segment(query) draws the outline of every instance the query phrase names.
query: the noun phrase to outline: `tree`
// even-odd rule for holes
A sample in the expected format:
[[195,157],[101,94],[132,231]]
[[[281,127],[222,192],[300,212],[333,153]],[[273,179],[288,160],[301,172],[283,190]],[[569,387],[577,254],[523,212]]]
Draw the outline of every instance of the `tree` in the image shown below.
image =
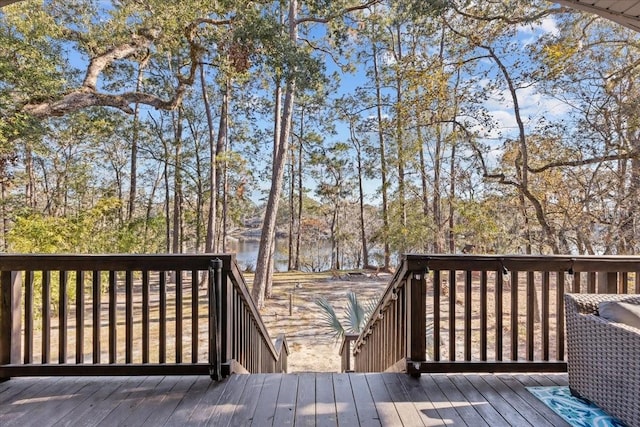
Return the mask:
[[306,52],[299,45],[299,27],[309,23],[331,23],[351,12],[365,9],[379,0],[372,0],[353,6],[346,6],[341,2],[333,2],[329,7],[325,16],[307,16],[299,17],[299,8],[297,0],[289,0],[289,6],[287,18],[288,28],[288,46],[295,55],[287,57],[285,72],[285,89],[280,131],[274,149],[271,184],[264,218],[252,293],[254,299],[260,308],[263,304],[264,298],[270,295],[269,287],[272,281],[273,263],[272,251],[274,246],[276,218],[283,183],[283,179],[289,143],[296,91],[299,85],[302,90],[305,85],[300,85],[301,81],[312,86],[311,78],[318,75],[309,73],[312,69],[301,66],[305,64],[313,65],[318,63],[309,59]]

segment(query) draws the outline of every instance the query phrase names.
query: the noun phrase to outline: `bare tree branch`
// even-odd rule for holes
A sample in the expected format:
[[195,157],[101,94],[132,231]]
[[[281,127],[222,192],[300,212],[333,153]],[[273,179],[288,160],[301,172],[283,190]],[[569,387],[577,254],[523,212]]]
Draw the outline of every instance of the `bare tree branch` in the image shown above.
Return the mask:
[[572,9],[564,7],[547,9],[534,14],[530,16],[519,17],[515,18],[505,15],[489,16],[477,15],[466,12],[458,8],[455,2],[449,2],[453,10],[460,15],[464,17],[476,20],[489,22],[494,21],[502,21],[508,24],[519,24],[531,22],[534,22],[550,15],[562,13],[575,12]]
[[[84,80],[81,86],[65,94],[61,98],[45,102],[24,105],[23,111],[40,118],[55,116],[60,116],[93,106],[110,107],[116,108],[128,114],[134,114],[134,109],[130,106],[136,103],[143,104],[162,110],[172,110],[180,104],[188,86],[193,84],[198,64],[205,49],[196,42],[197,28],[201,25],[225,25],[233,23],[231,19],[223,20],[203,19],[194,20],[186,26],[184,32],[190,47],[189,52],[190,65],[187,74],[177,73],[177,82],[173,96],[169,99],[163,99],[152,94],[136,92],[127,92],[119,94],[112,94],[102,93],[97,90],[97,83],[100,76],[109,65],[119,60],[129,58],[142,53],[148,54],[149,50],[160,34],[160,29],[143,29],[131,37],[130,42],[110,48],[105,52],[92,58],[87,68]],[[82,36],[76,33],[75,39]]]
[[153,30],[144,30],[132,37],[131,43],[127,43],[122,45],[111,48],[102,54],[91,59],[82,86],[82,90],[89,91],[95,91],[98,77],[106,67],[115,61],[129,57],[149,48],[160,34],[159,30],[151,29]]
[[570,167],[581,166],[598,163],[609,161],[622,160],[637,158],[640,156],[640,152],[636,151],[613,155],[600,156],[582,160],[562,161],[552,162],[543,166],[535,168],[528,167],[528,170],[533,173],[540,173],[553,168],[566,166]]
[[381,0],[367,0],[365,3],[358,5],[344,8],[335,14],[331,16],[323,17],[314,17],[310,16],[304,17],[300,17],[295,21],[295,25],[307,22],[327,23],[336,18],[343,15],[356,11],[360,10],[364,10],[372,6],[381,2]]

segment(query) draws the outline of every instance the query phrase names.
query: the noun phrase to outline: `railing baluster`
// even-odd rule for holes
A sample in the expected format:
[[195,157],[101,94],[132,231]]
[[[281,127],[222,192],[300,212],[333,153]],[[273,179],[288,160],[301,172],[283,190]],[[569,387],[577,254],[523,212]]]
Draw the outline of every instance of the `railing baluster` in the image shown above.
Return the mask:
[[33,364],[34,327],[33,315],[34,311],[34,274],[32,270],[27,270],[25,273],[25,323],[24,328],[25,332],[24,337],[24,364]]
[[80,270],[76,270],[76,297],[75,306],[76,316],[75,315],[76,322],[76,364],[80,364],[84,363],[84,346],[85,336],[84,332],[85,324],[84,318],[85,306],[85,301],[84,284],[85,272]]
[[92,312],[93,316],[92,320],[93,324],[93,364],[99,364],[101,360],[101,271],[92,271]]
[[175,273],[175,302],[176,306],[175,319],[175,359],[176,363],[182,363],[182,349],[183,327],[183,307],[182,270],[177,270]]
[[[21,297],[22,291],[21,272],[17,271],[10,271],[5,270],[0,272],[0,365],[11,364],[19,364],[21,357]],[[11,375],[0,375],[0,382],[9,379]]]
[[142,363],[145,364],[149,363],[150,335],[150,292],[149,271],[145,269],[142,272],[142,341]]
[[471,343],[472,321],[472,272],[467,269],[465,276],[465,293],[464,329],[464,361],[471,361],[472,347]]
[[504,275],[502,271],[496,271],[495,274],[495,357],[496,361],[503,361],[503,295]]
[[[191,270],[191,284],[192,282],[191,291],[191,338],[192,342],[191,351],[192,356],[191,360],[193,364],[198,362],[198,356],[199,348],[198,350],[199,338],[199,272],[196,270]],[[217,316],[221,316],[219,312]]]
[[160,271],[159,274],[159,363],[166,363],[167,327],[167,316],[166,309],[167,301],[166,288],[167,282],[166,271]]
[[125,347],[125,363],[132,363],[133,349],[133,272],[128,270],[125,274]]
[[449,360],[454,361],[456,360],[456,293],[457,295],[456,270],[449,270],[449,337]]
[[41,363],[47,364],[50,363],[51,324],[51,317],[50,272],[50,270],[42,271],[42,332],[42,350]]
[[67,348],[67,306],[68,302],[67,293],[67,280],[68,276],[66,271],[61,270],[59,273],[59,300],[58,319],[59,323],[58,332],[58,342],[59,346],[58,355],[58,363],[62,364],[66,364]]
[[563,298],[565,291],[565,273],[560,271],[557,274],[556,306],[556,360],[560,361],[564,361],[565,345],[565,339],[564,310],[564,302]]
[[596,273],[594,272],[588,272],[587,275],[587,283],[588,293],[596,293]]
[[409,296],[408,300],[410,313],[408,317],[411,327],[409,331],[409,335],[412,339],[409,343],[409,353],[406,355],[413,361],[421,362],[425,360],[427,339],[426,338],[427,324],[426,326],[427,317],[425,312],[427,300],[427,291],[425,283],[425,273],[419,272],[412,275],[409,279]]
[[549,323],[550,319],[550,278],[550,272],[544,271],[542,277],[542,292],[541,296],[542,308],[542,314],[541,319],[542,325],[541,329],[542,339],[542,360],[547,361],[549,360],[549,347],[550,339],[549,335],[550,329]]
[[527,361],[534,361],[534,334],[535,312],[537,297],[535,289],[535,282],[534,284],[535,277],[534,272],[527,272],[526,279],[526,357]]
[[518,361],[518,344],[519,314],[518,305],[519,283],[518,271],[511,271],[511,312],[510,316],[511,321],[510,326],[511,338],[510,336],[511,350],[511,361]]
[[435,270],[433,276],[433,355],[432,359],[437,362],[440,361],[440,349],[441,341],[440,332],[441,310],[440,298],[441,290],[441,270]]
[[480,308],[479,306],[480,315],[480,361],[487,361],[487,349],[488,343],[487,336],[488,330],[487,319],[488,311],[487,307],[488,303],[488,293],[487,284],[488,280],[487,270],[481,271],[480,284]]
[[[400,310],[399,305],[392,302],[389,310],[389,314],[391,318],[393,331],[401,331],[400,324],[399,312]],[[402,356],[401,357],[402,345],[402,339],[399,333],[393,333],[393,358],[396,360],[400,360]]]
[[111,269],[109,272],[109,306],[108,310],[109,316],[109,363],[114,365],[117,361],[117,273]]

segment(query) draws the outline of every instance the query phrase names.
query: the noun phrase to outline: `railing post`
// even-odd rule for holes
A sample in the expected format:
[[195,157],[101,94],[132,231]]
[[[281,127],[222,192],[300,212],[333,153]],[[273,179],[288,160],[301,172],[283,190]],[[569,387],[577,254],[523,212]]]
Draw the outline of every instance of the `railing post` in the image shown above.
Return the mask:
[[413,271],[409,276],[406,296],[407,348],[407,372],[414,376],[420,376],[420,362],[426,361],[426,273],[423,271]]
[[219,308],[218,304],[219,298],[219,293],[222,271],[222,260],[217,258],[211,261],[209,269],[208,294],[208,313],[209,317],[208,321],[209,337],[209,372],[212,379],[217,381],[221,379],[221,362]]
[[[232,332],[231,328],[232,324],[232,304],[233,292],[231,288],[233,286],[230,280],[228,280],[228,274],[221,274],[220,280],[219,297],[218,303],[219,311],[219,321],[221,334],[220,341],[221,364],[229,363],[232,358]],[[230,265],[228,268],[232,268]]]
[[[20,363],[21,341],[21,315],[20,310],[21,290],[22,286],[20,273],[13,271],[2,271],[0,274],[0,365],[13,364]],[[8,378],[0,378],[0,382],[10,379]]]
[[353,372],[351,367],[352,347],[352,343],[356,341],[359,336],[358,334],[344,334],[340,349],[341,361],[341,372]]

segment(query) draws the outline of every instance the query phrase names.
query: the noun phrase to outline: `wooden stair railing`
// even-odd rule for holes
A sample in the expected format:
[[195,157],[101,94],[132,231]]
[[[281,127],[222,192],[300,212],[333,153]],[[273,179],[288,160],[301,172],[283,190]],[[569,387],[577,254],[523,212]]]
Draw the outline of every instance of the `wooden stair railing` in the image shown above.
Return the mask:
[[[355,341],[352,351],[356,372],[404,371],[417,376],[422,372],[483,372],[566,371],[563,300],[564,291],[578,293],[640,293],[640,256],[497,256],[459,255],[406,255],[379,302],[363,331]],[[350,345],[345,341],[340,349],[345,365]]]
[[0,255],[0,379],[18,376],[107,375],[209,375],[216,380],[232,372],[286,372],[288,347],[282,335],[273,343],[251,298],[233,255],[225,254],[199,255]]

